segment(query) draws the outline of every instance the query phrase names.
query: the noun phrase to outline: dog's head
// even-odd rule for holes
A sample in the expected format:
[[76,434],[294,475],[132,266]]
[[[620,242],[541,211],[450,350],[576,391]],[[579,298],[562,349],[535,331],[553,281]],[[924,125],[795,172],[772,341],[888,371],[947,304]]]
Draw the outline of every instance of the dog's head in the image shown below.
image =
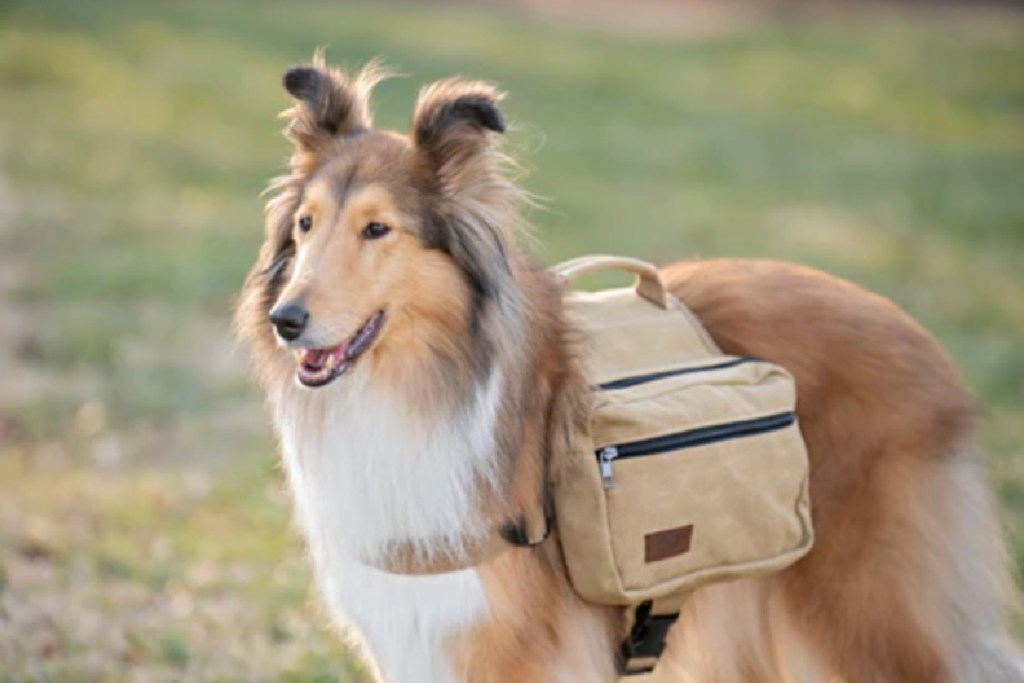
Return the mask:
[[428,357],[459,361],[459,355],[473,355],[474,339],[490,304],[514,287],[507,255],[513,238],[508,228],[520,194],[501,172],[504,159],[494,138],[506,128],[498,106],[501,95],[487,84],[450,78],[423,89],[416,104],[410,134],[373,130],[368,100],[371,90],[384,74],[373,64],[354,75],[326,68],[318,55],[312,65],[292,68],[283,75],[284,88],[296,99],[285,134],[294,145],[289,174],[271,186],[276,193],[268,205],[267,235],[259,258],[248,279],[238,315],[244,335],[253,342],[264,369],[289,370],[306,387],[321,387],[338,379],[357,363],[373,364],[385,356],[396,373]]

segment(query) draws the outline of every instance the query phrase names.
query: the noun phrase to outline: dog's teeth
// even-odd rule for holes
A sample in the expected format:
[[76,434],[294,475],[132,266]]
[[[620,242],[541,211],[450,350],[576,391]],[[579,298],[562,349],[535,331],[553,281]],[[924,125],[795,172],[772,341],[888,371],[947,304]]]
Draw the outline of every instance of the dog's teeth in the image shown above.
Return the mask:
[[333,354],[329,355],[326,361],[326,370],[333,371],[336,365],[336,358]]

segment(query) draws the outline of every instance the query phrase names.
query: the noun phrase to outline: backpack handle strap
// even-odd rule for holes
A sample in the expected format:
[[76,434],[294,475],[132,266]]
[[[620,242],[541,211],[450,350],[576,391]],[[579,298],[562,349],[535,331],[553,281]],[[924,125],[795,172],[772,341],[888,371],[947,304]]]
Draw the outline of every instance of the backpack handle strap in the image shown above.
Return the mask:
[[649,263],[635,258],[605,255],[589,255],[571,259],[554,266],[550,269],[553,275],[564,285],[576,278],[589,273],[612,269],[623,270],[637,275],[635,289],[638,295],[663,309],[669,308],[665,289],[656,267]]

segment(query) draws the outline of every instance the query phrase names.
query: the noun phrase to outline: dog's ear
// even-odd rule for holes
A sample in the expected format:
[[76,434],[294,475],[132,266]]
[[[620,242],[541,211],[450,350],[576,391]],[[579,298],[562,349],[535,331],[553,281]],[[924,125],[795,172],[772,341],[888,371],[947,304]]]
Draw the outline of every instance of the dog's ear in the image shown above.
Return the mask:
[[451,78],[432,84],[421,91],[413,114],[412,143],[424,166],[436,181],[442,200],[436,204],[438,212],[435,234],[439,246],[450,254],[462,267],[474,292],[482,298],[499,298],[501,315],[517,317],[521,306],[518,286],[514,281],[508,256],[512,241],[520,229],[519,210],[525,196],[506,174],[512,162],[501,150],[495,134],[505,132],[505,124],[498,107],[503,95],[487,83]]
[[487,83],[452,78],[435,83],[421,90],[414,112],[412,133],[414,144],[438,178],[444,191],[451,194],[460,194],[493,180],[503,157],[494,152],[492,133],[504,133],[506,124],[497,106],[504,96]]
[[388,72],[376,61],[371,62],[355,75],[326,67],[322,51],[317,51],[311,65],[296,66],[287,70],[282,78],[283,86],[296,100],[296,104],[282,115],[290,120],[285,134],[295,145],[296,157],[292,162],[315,163],[328,157],[336,148],[337,142],[346,136],[369,129],[373,123],[368,101],[374,86],[388,76]]

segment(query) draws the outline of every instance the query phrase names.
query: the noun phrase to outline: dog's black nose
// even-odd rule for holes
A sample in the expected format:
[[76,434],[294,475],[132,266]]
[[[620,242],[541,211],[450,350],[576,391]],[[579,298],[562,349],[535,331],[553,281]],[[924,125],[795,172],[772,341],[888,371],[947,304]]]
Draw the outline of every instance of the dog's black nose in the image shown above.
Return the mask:
[[269,314],[269,319],[275,327],[280,337],[287,341],[293,341],[299,337],[305,329],[309,316],[308,310],[299,305],[293,304],[277,305]]

